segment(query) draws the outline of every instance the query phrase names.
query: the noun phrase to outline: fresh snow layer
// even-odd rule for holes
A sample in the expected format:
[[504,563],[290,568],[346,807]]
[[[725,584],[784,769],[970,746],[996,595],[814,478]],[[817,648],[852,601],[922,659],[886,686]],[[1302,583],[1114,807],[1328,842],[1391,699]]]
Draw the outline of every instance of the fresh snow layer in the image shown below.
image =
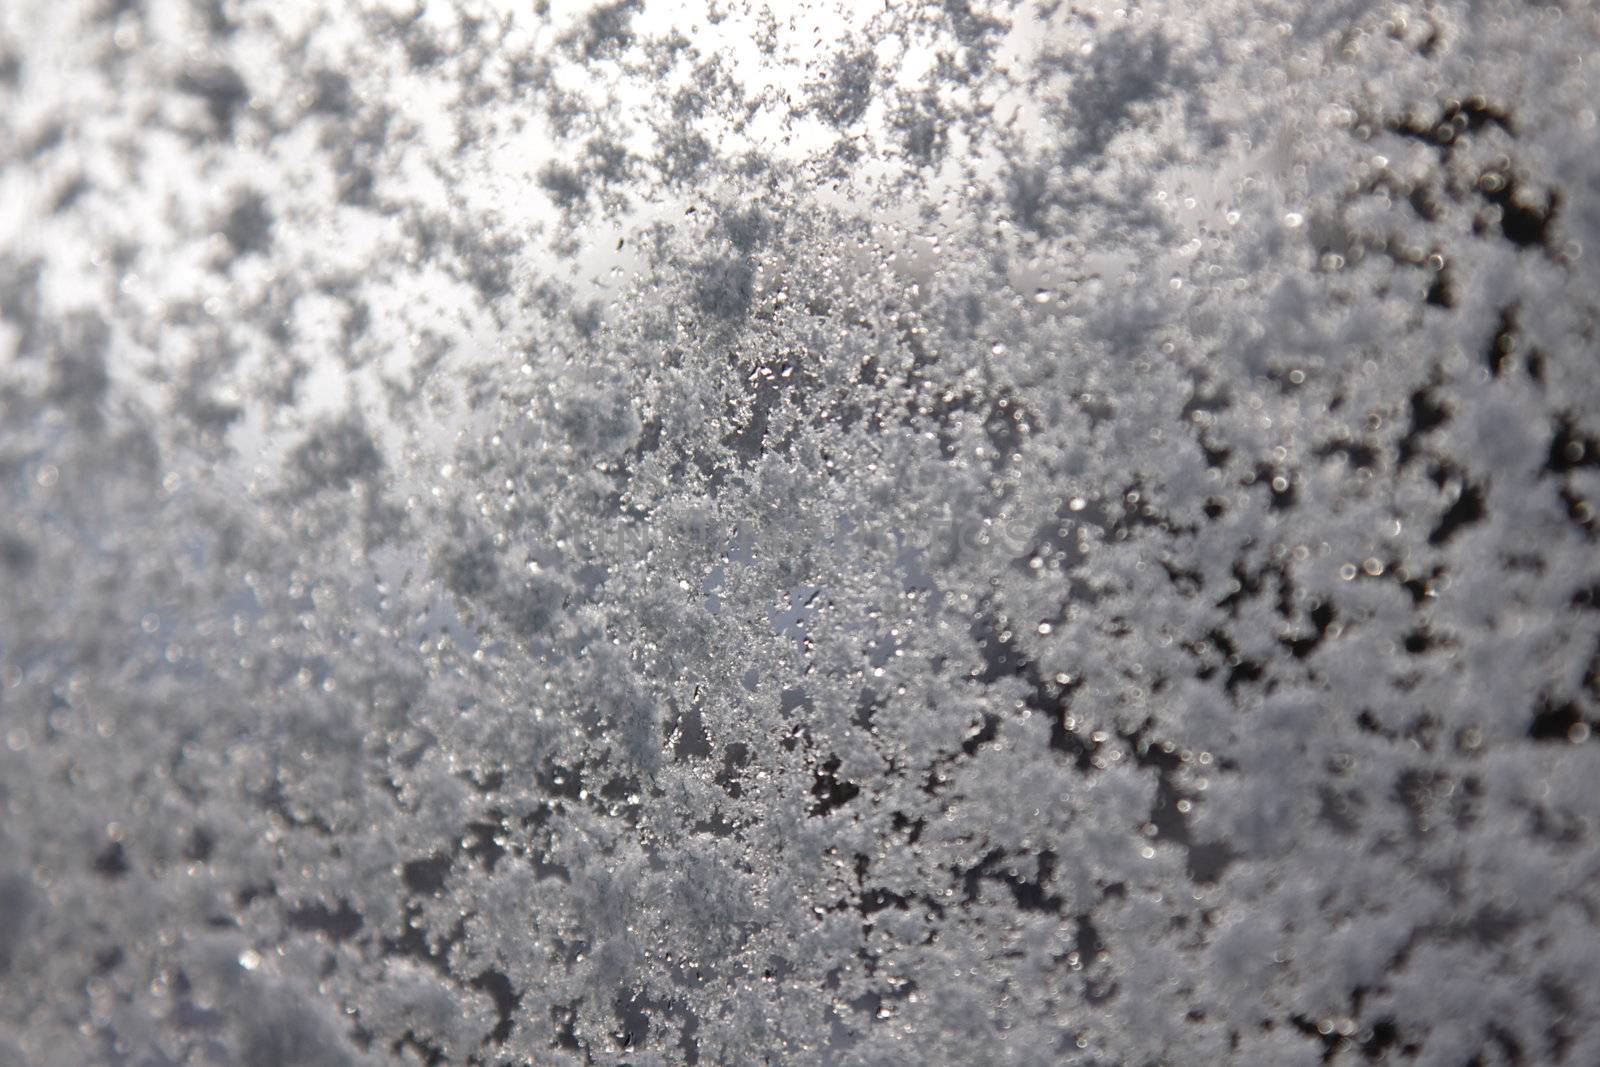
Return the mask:
[[1586,0],[941,2],[10,0],[0,6],[0,1065],[999,1065],[1600,1065],[1600,9]]

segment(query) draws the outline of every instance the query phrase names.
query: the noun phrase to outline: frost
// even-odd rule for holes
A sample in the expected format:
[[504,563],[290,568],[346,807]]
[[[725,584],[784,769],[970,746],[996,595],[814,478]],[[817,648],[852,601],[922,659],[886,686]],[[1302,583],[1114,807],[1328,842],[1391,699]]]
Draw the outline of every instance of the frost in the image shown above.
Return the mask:
[[1600,614],[1600,388],[1594,378],[1598,17],[1584,4],[663,4],[105,4],[93,1],[0,7],[0,1064],[1266,1063],[1589,1064],[1600,1062]]

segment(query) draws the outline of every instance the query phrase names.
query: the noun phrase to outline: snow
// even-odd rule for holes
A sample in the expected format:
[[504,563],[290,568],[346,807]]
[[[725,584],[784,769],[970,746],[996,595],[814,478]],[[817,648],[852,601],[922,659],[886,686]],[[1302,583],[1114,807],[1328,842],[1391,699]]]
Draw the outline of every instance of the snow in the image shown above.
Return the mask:
[[1600,614],[1600,386],[1594,376],[1598,15],[1589,4],[617,3],[282,4],[23,0],[0,9],[0,1064],[1324,1063],[1600,1063]]

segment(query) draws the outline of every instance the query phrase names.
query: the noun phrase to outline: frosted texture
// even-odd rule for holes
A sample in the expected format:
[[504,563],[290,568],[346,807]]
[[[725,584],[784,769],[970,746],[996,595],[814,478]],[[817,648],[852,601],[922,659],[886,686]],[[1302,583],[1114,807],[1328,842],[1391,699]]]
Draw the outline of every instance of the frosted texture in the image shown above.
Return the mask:
[[12,0],[0,6],[0,1065],[715,1065],[1600,1064],[1600,128],[1600,10],[1584,1],[837,4]]

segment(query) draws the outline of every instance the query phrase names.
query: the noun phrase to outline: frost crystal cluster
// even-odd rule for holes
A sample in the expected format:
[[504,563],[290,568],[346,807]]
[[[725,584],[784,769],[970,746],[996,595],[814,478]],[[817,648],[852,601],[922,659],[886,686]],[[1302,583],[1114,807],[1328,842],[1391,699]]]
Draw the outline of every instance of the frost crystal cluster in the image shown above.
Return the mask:
[[0,1065],[1007,1065],[1600,1065],[1600,9],[1586,0],[1028,2],[13,0],[0,5]]

